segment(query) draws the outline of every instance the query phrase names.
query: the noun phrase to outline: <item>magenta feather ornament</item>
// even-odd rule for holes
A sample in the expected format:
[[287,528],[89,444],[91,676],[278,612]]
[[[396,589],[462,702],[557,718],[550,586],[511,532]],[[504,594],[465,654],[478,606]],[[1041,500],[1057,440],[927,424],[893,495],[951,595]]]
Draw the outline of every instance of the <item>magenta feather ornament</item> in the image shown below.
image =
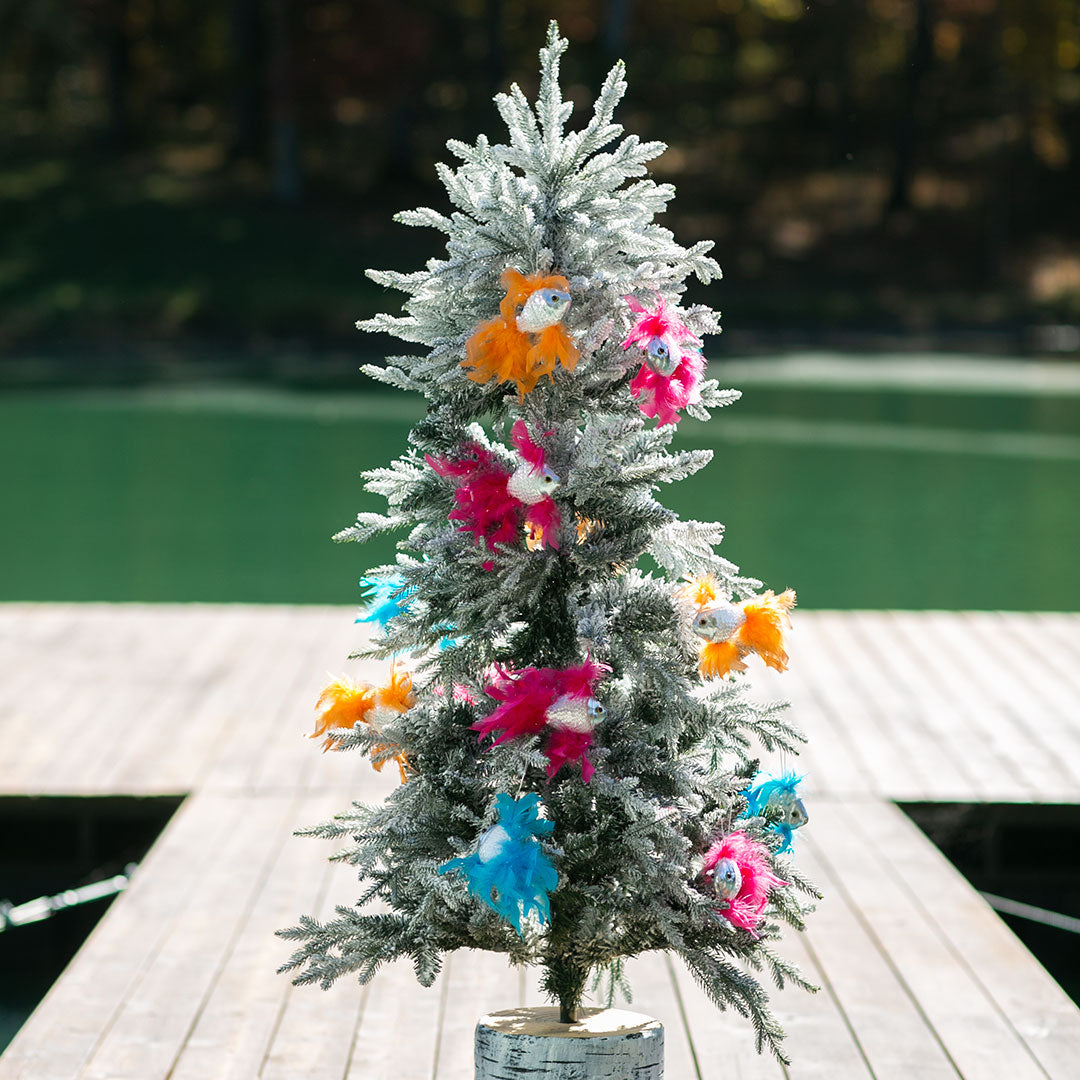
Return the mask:
[[733,925],[749,932],[756,938],[771,891],[789,885],[773,872],[766,846],[742,831],[734,831],[716,841],[707,851],[702,873],[722,901],[716,910]]
[[639,317],[621,347],[628,349],[636,344],[644,354],[642,366],[630,385],[631,395],[639,401],[639,407],[646,416],[658,419],[660,426],[678,423],[681,418],[680,410],[700,400],[700,386],[706,362],[700,351],[701,341],[683,322],[674,307],[669,308],[662,296],[656,294],[656,310],[649,310],[633,296],[624,297],[625,302]]
[[547,775],[552,779],[563,765],[576,760],[580,761],[583,780],[588,781],[595,770],[587,755],[592,743],[595,724],[604,712],[603,706],[592,697],[597,683],[610,668],[589,658],[582,664],[566,669],[528,667],[518,670],[500,668],[485,688],[486,694],[501,703],[490,715],[472,725],[481,738],[498,733],[492,747],[513,739],[546,733],[544,752],[548,758]]
[[555,549],[559,546],[560,512],[550,493],[558,487],[560,478],[547,466],[543,447],[533,439],[523,421],[518,420],[512,428],[512,440],[522,459],[518,468],[511,470],[490,450],[476,442],[465,443],[460,457],[451,458],[426,455],[427,464],[440,476],[455,482],[454,507],[447,519],[460,522],[459,531],[471,533],[493,553],[497,544],[519,543],[532,526],[540,526],[540,546]]

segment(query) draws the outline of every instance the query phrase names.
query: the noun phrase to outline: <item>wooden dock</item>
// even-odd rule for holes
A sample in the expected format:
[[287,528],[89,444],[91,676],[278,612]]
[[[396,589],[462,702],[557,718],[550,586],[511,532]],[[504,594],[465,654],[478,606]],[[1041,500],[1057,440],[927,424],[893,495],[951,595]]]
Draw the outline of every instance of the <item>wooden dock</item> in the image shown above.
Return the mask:
[[[326,844],[291,837],[291,829],[388,790],[396,778],[374,773],[359,754],[321,754],[308,740],[314,698],[329,672],[364,669],[342,660],[361,640],[350,609],[298,607],[0,604],[0,795],[185,794],[186,800],[75,959],[0,1059],[0,1080],[285,1080],[468,1080],[473,1024],[485,1010],[539,1002],[533,977],[488,954],[455,954],[434,988],[420,989],[406,965],[388,967],[368,988],[296,989],[274,971],[290,949],[272,933],[302,912],[328,912],[359,893],[350,870],[325,863]],[[815,996],[791,989],[775,996],[795,1063],[789,1071],[754,1053],[748,1024],[713,1008],[678,963],[652,953],[631,964],[635,1009],[659,1016],[667,1028],[667,1074],[672,1080],[801,1077],[834,1080],[1066,1080],[1080,1076],[1080,1012],[989,907],[891,800],[1080,802],[1080,615],[804,612],[797,618],[790,673],[754,675],[757,694],[787,699],[812,742],[801,760],[812,823],[798,836],[798,858],[827,894],[805,936],[789,935],[783,947],[823,989]]]

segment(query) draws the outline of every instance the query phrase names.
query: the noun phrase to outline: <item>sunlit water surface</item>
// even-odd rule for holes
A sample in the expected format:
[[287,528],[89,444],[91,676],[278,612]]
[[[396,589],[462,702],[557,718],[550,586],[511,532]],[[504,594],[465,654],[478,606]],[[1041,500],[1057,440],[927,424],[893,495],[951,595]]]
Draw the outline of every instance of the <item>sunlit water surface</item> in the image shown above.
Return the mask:
[[[5,480],[0,548],[0,600],[355,602],[364,570],[393,558],[393,539],[335,546],[329,538],[360,510],[381,510],[382,501],[362,491],[359,473],[401,453],[420,406],[406,395],[377,393],[316,394],[244,387],[181,387],[9,394],[0,401],[0,442]],[[773,588],[796,587],[802,606],[818,608],[1080,609],[1080,396],[939,393],[905,389],[866,390],[783,388],[755,388],[707,424],[683,421],[676,445],[713,448],[717,456],[706,471],[659,493],[682,516],[725,521],[728,529],[721,552]]]

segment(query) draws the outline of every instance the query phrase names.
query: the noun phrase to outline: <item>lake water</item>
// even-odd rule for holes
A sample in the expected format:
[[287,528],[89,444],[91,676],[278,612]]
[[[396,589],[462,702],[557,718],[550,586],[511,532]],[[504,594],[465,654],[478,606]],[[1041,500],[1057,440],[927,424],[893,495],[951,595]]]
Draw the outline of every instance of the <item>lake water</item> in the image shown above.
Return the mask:
[[[661,492],[661,499],[684,515],[727,523],[722,553],[773,588],[796,587],[802,606],[816,608],[1079,609],[1080,605],[1080,393],[979,384],[958,388],[900,383],[785,384],[781,377],[746,387],[744,399],[704,425],[685,419],[676,445],[715,448],[715,461],[705,472]],[[421,406],[404,393],[315,393],[240,386],[180,386],[115,390],[8,392],[0,401],[4,520],[0,533],[0,600],[355,602],[357,580],[368,568],[392,559],[392,541],[337,546],[328,539],[361,509],[382,509],[382,501],[362,492],[359,473],[401,453]]]

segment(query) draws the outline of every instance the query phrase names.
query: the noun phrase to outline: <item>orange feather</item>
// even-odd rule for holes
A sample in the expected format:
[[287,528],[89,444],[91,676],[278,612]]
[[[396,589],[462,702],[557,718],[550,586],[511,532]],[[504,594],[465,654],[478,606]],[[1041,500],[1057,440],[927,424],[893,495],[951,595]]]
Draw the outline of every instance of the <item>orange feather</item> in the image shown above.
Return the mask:
[[699,577],[688,577],[684,579],[686,583],[683,588],[679,590],[679,595],[690,601],[698,608],[703,608],[715,603],[718,595],[718,582],[714,575],[707,573]]
[[707,642],[700,651],[699,671],[707,678],[725,677],[732,672],[741,672],[747,669],[746,664],[741,661],[745,651],[735,640],[720,642]]
[[[316,704],[316,709],[323,709],[316,722],[316,729],[310,737],[317,738],[324,735],[332,728],[351,729],[359,722],[368,722],[367,716],[376,706],[376,689],[365,683],[355,683],[345,678],[339,678],[323,690]],[[336,739],[328,734],[323,748],[324,752],[336,745]]]
[[522,332],[517,325],[517,316],[530,295],[538,289],[550,288],[568,292],[569,284],[565,277],[558,275],[524,275],[513,268],[507,268],[500,280],[506,291],[497,317],[480,324],[466,342],[466,359],[461,362],[471,380],[483,384],[495,379],[499,384],[512,380],[518,387],[520,401],[533,390],[541,376],[551,377],[558,362],[568,371],[574,370],[580,355],[562,324],[548,327],[538,334]]
[[788,658],[784,645],[784,624],[790,627],[791,623],[788,613],[796,604],[796,595],[794,590],[789,589],[777,596],[771,590],[743,604],[746,620],[735,635],[746,650],[754,650],[767,665],[779,671],[786,670]]
[[[351,729],[358,723],[369,723],[376,732],[380,730],[370,716],[378,705],[404,714],[416,703],[411,676],[407,671],[392,669],[389,684],[379,688],[366,683],[356,683],[344,678],[337,680],[324,689],[315,707],[324,709],[317,720],[312,739],[326,734],[323,750],[341,749],[338,738],[327,732],[331,729]],[[394,760],[398,765],[402,783],[407,781],[406,767],[412,767],[404,751],[388,743],[373,746],[371,753],[373,769],[380,771],[387,760]]]

